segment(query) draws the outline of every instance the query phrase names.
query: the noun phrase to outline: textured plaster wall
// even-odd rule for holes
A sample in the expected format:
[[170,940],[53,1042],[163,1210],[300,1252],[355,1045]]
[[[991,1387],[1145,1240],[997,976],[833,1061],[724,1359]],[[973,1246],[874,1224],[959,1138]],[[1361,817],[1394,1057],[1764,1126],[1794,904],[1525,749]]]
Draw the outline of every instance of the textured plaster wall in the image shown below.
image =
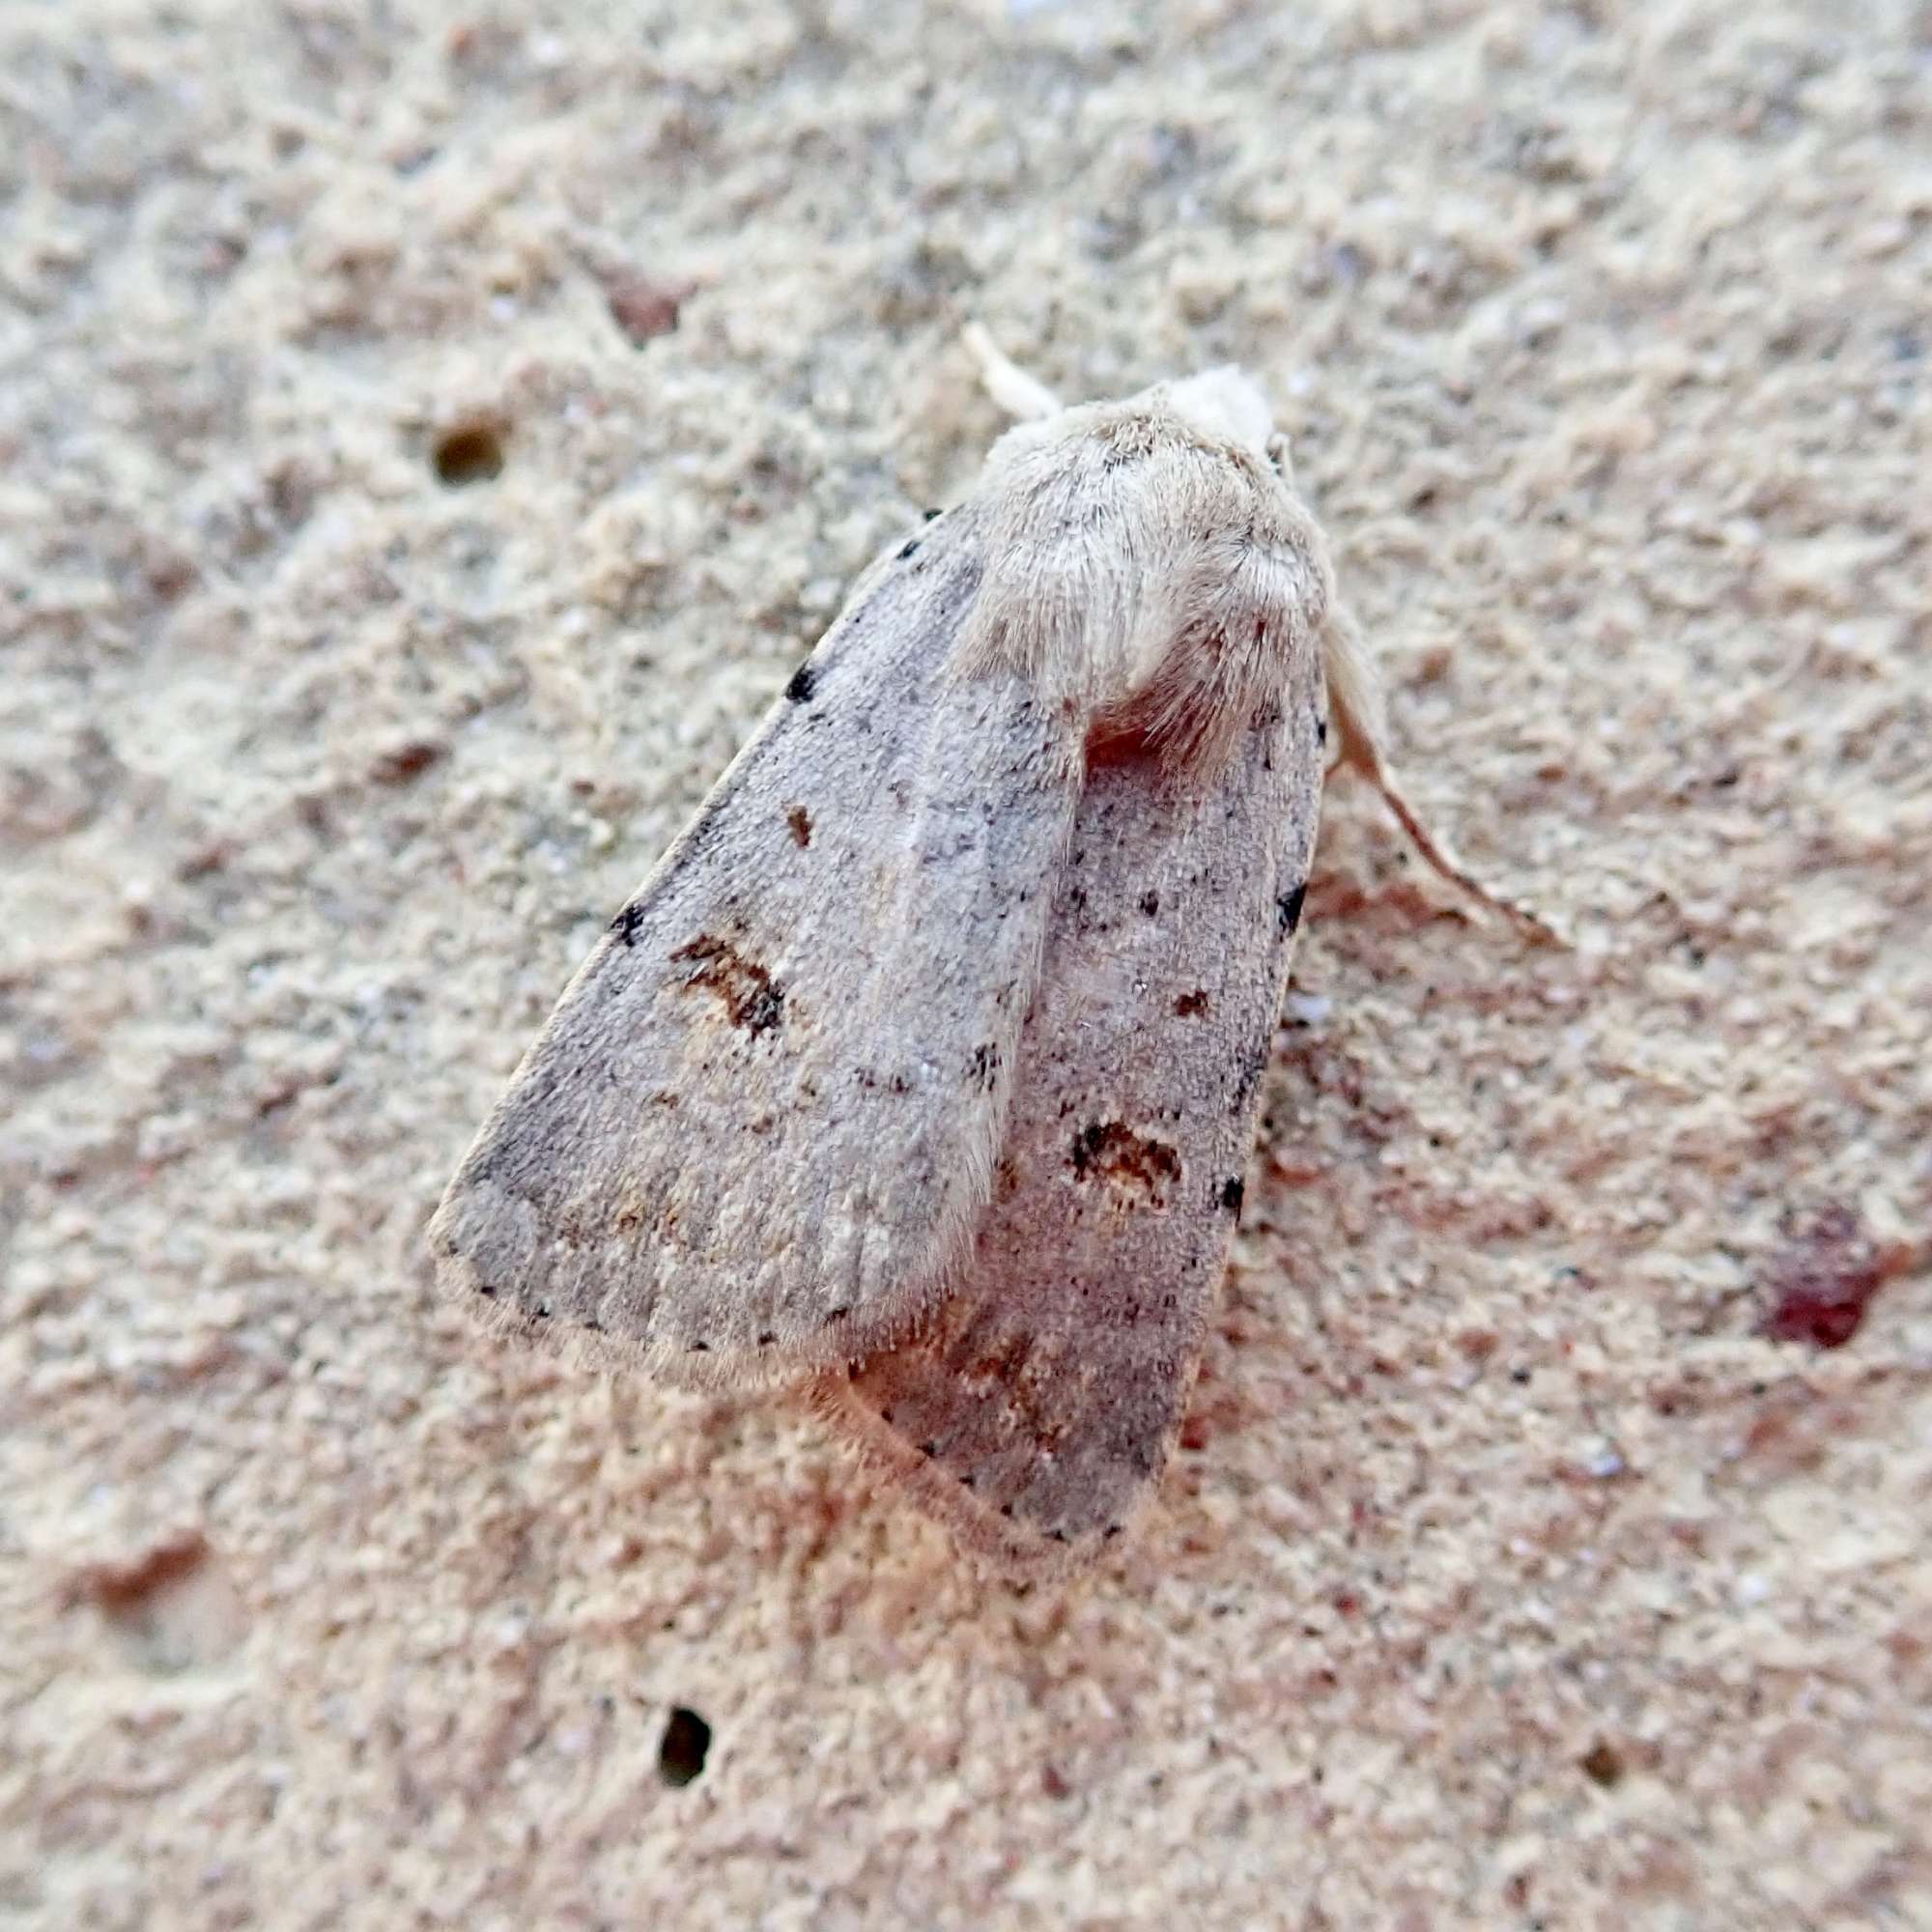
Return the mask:
[[[14,4],[0,25],[0,1922],[25,1927],[863,1927],[1726,1928],[1932,1926],[1932,1280],[1928,1280],[1932,806],[1932,12],[1917,4],[841,5]],[[964,488],[998,423],[955,340],[972,313],[1063,391],[1098,394],[1234,357],[1275,397],[1390,685],[1396,746],[1417,796],[1481,869],[1576,935],[1552,956],[1464,920],[1361,791],[1333,792],[1232,1268],[1179,1460],[1131,1547],[1064,1596],[988,1590],[800,1415],[584,1378],[480,1344],[431,1297],[419,1231],[452,1164],[564,979],[888,536]]]

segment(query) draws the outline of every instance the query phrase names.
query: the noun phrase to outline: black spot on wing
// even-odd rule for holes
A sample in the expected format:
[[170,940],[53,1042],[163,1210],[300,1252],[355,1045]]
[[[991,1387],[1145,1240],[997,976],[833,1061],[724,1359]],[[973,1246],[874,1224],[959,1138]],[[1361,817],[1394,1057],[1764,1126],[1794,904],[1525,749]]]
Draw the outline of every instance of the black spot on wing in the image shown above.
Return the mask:
[[1263,1076],[1270,1057],[1270,1042],[1265,1037],[1249,1048],[1242,1056],[1231,1113],[1238,1115],[1245,1106]]
[[1244,1194],[1244,1183],[1238,1176],[1229,1179],[1222,1183],[1218,1195],[1219,1206],[1227,1212],[1238,1216]]
[[644,918],[644,910],[640,902],[633,901],[625,906],[611,923],[609,930],[620,939],[626,948],[635,948],[637,933]]
[[802,704],[810,701],[814,694],[817,682],[817,673],[811,661],[808,659],[794,673],[784,690],[784,696],[792,702]]
[[1306,892],[1305,880],[1280,898],[1277,903],[1279,936],[1292,935],[1298,926]]

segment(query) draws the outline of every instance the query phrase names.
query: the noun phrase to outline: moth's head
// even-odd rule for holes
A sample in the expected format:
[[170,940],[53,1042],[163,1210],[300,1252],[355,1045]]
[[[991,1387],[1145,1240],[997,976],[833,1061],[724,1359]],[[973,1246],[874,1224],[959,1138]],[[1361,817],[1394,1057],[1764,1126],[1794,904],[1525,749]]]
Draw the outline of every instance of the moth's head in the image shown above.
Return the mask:
[[1224,364],[1173,384],[1167,388],[1168,405],[1193,428],[1211,439],[1242,445],[1265,461],[1277,440],[1269,405],[1258,386],[1237,367]]

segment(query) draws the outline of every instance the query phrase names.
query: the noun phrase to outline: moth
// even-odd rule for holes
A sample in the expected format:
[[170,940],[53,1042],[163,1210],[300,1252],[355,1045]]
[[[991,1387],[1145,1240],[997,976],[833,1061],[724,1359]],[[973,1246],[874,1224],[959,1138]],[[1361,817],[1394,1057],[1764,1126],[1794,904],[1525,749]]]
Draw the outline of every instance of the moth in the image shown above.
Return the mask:
[[1424,829],[1390,777],[1373,680],[1262,392],[1229,366],[1117,400],[1066,408],[972,330],[990,391],[1014,418],[971,494],[880,556],[720,781],[582,964],[452,1180],[429,1232],[441,1285],[502,1326],[688,1387],[795,1386],[986,1568],[1016,1580],[1069,1573],[1116,1538],[1156,1483],[1175,1438],[1236,1225],[1275,1018],[1312,860],[1328,750],[1375,784],[1434,867],[1540,938],[1534,918],[1489,895]]

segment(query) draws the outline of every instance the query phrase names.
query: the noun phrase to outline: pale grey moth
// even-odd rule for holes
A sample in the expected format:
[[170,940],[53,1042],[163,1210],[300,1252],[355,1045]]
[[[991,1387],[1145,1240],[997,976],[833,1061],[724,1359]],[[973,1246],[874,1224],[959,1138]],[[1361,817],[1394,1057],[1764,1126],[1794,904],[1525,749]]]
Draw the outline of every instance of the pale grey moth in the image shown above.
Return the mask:
[[583,963],[453,1179],[430,1230],[442,1285],[506,1326],[690,1386],[799,1385],[985,1565],[1015,1579],[1055,1576],[1093,1558],[1154,1486],[1175,1436],[1225,1262],[1319,818],[1326,741],[1380,789],[1432,865],[1494,905],[1419,825],[1387,772],[1373,684],[1260,390],[1227,366],[1114,402],[1064,408],[974,330],[992,394],[1021,421],[994,445],[973,494],[882,555],[701,808]]

